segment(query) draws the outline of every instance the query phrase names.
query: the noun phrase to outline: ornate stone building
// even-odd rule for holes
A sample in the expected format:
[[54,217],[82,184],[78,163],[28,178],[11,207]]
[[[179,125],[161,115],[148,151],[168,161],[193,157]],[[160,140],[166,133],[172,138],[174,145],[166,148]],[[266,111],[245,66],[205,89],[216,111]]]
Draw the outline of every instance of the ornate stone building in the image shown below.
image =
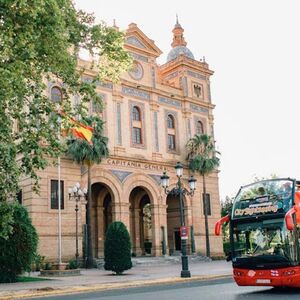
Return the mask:
[[[134,57],[134,67],[128,74],[124,74],[119,84],[97,82],[97,92],[102,95],[105,106],[101,113],[91,102],[90,113],[100,113],[105,121],[105,132],[109,139],[110,157],[100,164],[92,167],[92,233],[94,258],[103,256],[105,233],[108,226],[113,220],[119,220],[125,223],[131,235],[133,251],[136,255],[148,255],[159,256],[164,254],[162,244],[166,245],[166,255],[180,250],[180,242],[179,229],[180,225],[179,200],[175,197],[165,195],[160,183],[160,177],[165,170],[170,177],[170,188],[174,187],[177,181],[174,168],[176,162],[180,161],[186,166],[186,141],[195,134],[207,133],[213,136],[213,112],[214,106],[211,101],[210,86],[210,77],[213,73],[205,61],[197,61],[192,53],[187,47],[183,35],[184,30],[177,21],[173,31],[172,48],[168,55],[166,64],[160,65],[155,61],[162,53],[153,40],[147,37],[134,22],[130,24],[126,32],[126,48]],[[22,200],[29,210],[40,237],[39,253],[50,259],[56,260],[58,245],[57,239],[58,231],[58,176],[56,167],[49,167],[44,171],[39,173],[41,190],[40,195],[33,193],[30,180],[23,180]],[[87,185],[87,171],[67,158],[61,158],[62,214],[62,253],[64,260],[75,256],[75,203],[68,195],[68,188],[80,181],[82,187]],[[188,248],[189,252],[205,253],[205,233],[202,194],[202,178],[197,175],[197,188],[194,197],[185,196],[184,200],[186,220],[189,231]],[[207,179],[207,187],[210,199],[208,220],[212,255],[223,255],[221,237],[214,236],[214,224],[220,216],[218,181],[218,173],[214,172]],[[86,205],[83,201],[80,206],[79,231],[79,246],[83,244]],[[52,82],[49,86],[49,97],[53,99],[59,94],[59,86]],[[82,80],[91,80],[97,73],[87,68]],[[189,170],[184,167],[183,185],[188,187]],[[88,66],[89,62],[81,60],[80,67]],[[74,97],[74,105],[79,100]]]

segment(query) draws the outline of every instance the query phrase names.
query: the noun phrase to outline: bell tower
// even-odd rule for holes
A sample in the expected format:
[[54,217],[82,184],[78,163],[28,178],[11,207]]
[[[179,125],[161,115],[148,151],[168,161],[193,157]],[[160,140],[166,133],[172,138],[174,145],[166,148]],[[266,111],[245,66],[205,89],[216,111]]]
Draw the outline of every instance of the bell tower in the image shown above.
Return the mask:
[[176,15],[176,23],[173,30],[172,29],[173,35],[173,41],[171,45],[173,49],[174,48],[178,46],[186,46],[187,44],[187,43],[184,38],[183,34],[184,30],[181,26],[178,21],[178,15]]

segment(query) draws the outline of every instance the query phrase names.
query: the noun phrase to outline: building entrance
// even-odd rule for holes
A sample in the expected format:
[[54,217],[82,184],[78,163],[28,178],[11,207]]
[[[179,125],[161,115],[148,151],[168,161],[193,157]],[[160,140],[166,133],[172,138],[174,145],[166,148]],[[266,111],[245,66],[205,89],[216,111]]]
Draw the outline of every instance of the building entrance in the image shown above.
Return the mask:
[[174,196],[172,195],[168,195],[167,198],[167,235],[169,251],[169,255],[176,253],[174,252],[180,250],[180,239],[179,235],[180,221],[180,214],[179,197]]
[[113,195],[109,187],[101,183],[94,183],[92,186],[92,203],[91,226],[92,239],[93,253],[93,257],[98,258],[103,257],[104,253],[104,244],[106,232],[109,225],[114,221],[113,212]]
[[149,195],[146,190],[141,187],[135,187],[130,194],[130,234],[132,242],[132,250],[133,254],[137,256],[144,255],[151,255],[152,243],[152,213]]
[[181,251],[181,244],[180,231],[178,230],[174,232],[175,240],[175,251]]

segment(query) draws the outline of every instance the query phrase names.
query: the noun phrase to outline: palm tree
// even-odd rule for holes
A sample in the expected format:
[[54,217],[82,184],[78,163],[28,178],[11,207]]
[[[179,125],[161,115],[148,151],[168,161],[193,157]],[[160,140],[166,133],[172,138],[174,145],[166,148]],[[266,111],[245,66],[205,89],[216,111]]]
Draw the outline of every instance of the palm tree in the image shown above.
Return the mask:
[[103,136],[103,121],[97,116],[84,117],[84,118],[79,121],[82,123],[91,126],[93,129],[93,133],[92,142],[90,145],[86,140],[72,137],[67,140],[67,155],[71,157],[76,163],[86,165],[88,170],[88,186],[87,209],[86,215],[87,231],[87,267],[91,268],[93,265],[92,242],[91,233],[91,210],[92,206],[91,187],[91,168],[94,163],[99,164],[102,160],[104,158],[108,156],[109,152],[107,144],[108,144],[108,138]]
[[196,135],[188,141],[186,146],[188,151],[187,161],[188,160],[189,169],[194,172],[198,172],[203,178],[203,201],[204,209],[205,225],[206,247],[206,256],[210,257],[210,247],[209,236],[207,203],[206,182],[206,176],[218,168],[220,161],[217,155],[221,154],[215,150],[215,148],[213,137],[206,134],[202,134],[200,135]]

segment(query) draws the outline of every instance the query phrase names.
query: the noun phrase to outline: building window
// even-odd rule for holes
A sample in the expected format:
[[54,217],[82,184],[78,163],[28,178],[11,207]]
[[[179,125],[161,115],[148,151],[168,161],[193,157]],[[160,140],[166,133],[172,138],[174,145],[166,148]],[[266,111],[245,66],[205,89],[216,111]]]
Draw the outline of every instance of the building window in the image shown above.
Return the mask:
[[169,134],[168,134],[168,149],[170,150],[174,150],[176,149],[175,142],[175,135]]
[[196,124],[196,134],[198,135],[202,135],[204,133],[203,124],[201,121],[197,121]]
[[135,144],[142,144],[141,128],[135,127],[133,127],[132,137],[134,145]]
[[98,114],[102,112],[102,107],[101,103],[94,101],[92,101],[92,114],[96,114],[94,113]]
[[145,141],[143,125],[144,116],[143,115],[143,111],[144,105],[142,104],[132,103],[130,106],[130,111],[129,111],[131,118],[130,122],[131,130],[131,145],[132,147],[143,148],[145,147]]
[[[58,180],[51,180],[51,209],[58,209]],[[64,181],[61,180],[60,182],[61,194],[61,209],[64,209]]]
[[62,92],[60,88],[56,86],[55,86],[51,88],[51,101],[55,103],[57,103],[61,102],[62,98]]
[[16,195],[16,199],[18,203],[22,205],[23,202],[22,191],[21,189]]
[[175,118],[172,114],[168,114],[167,117],[166,121],[167,131],[167,149],[170,151],[175,151],[176,149],[176,133]]
[[[207,215],[210,216],[211,216],[211,207],[210,198],[210,194],[206,193],[206,205]],[[205,202],[204,198],[204,194],[202,194],[203,202],[203,214],[205,214],[204,209],[205,209],[204,200]]]
[[103,104],[106,98],[106,95],[101,93],[99,93],[97,94],[98,100],[96,101],[92,100],[91,103],[91,114],[96,114],[101,115],[102,112],[103,114]]
[[133,106],[132,113],[132,119],[135,121],[141,121],[141,117],[140,110],[137,106]]
[[167,128],[172,129],[176,128],[175,127],[174,117],[172,115],[168,115],[167,118]]

